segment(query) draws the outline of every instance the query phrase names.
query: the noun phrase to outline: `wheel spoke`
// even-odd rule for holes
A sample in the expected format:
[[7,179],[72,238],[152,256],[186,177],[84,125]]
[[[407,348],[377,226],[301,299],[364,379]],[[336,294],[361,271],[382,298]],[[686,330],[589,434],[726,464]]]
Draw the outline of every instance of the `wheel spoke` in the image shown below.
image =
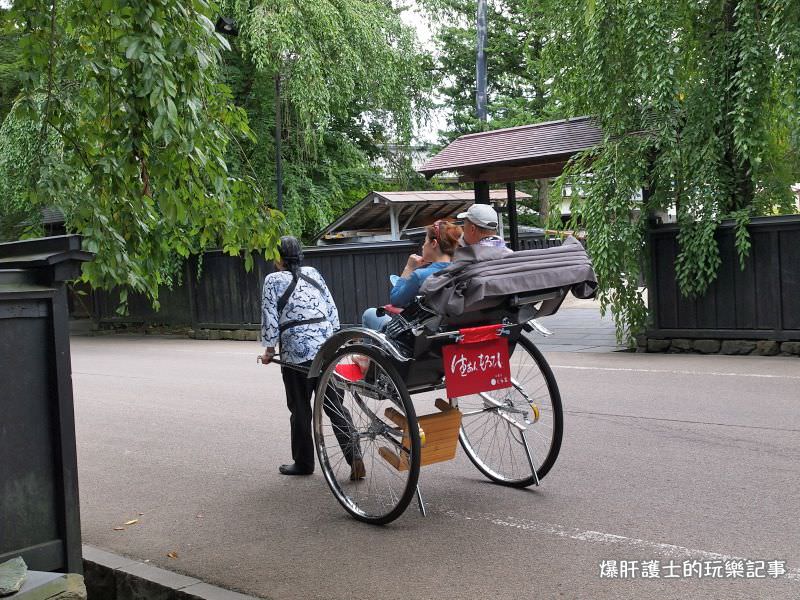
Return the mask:
[[[324,369],[319,381],[314,410],[314,435],[321,466],[327,482],[335,497],[349,513],[361,520],[376,523],[386,523],[400,515],[413,497],[419,472],[419,439],[413,407],[401,379],[389,361],[372,348],[356,346],[340,351]],[[339,365],[363,365],[367,358],[369,367],[361,381],[343,380],[336,370]],[[403,416],[411,426],[411,449],[403,449],[403,430],[387,417],[389,408]],[[360,455],[366,471],[364,478],[351,480],[351,463]],[[392,456],[401,457],[410,468],[401,470],[391,463]],[[353,373],[351,366],[343,372]]]
[[[469,458],[490,479],[507,485],[524,486],[536,483],[552,466],[559,451],[562,432],[562,414],[559,394],[552,373],[540,353],[529,340],[521,338],[515,346],[511,357],[512,387],[457,399],[463,416],[460,440]],[[539,411],[539,420],[535,420],[530,403],[535,403]]]

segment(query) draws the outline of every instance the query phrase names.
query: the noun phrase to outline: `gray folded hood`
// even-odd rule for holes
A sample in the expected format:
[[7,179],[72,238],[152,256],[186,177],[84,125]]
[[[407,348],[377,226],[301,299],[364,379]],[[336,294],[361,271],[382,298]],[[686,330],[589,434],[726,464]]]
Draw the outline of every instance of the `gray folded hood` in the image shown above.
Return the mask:
[[427,277],[420,290],[428,307],[445,316],[452,317],[468,312],[498,305],[510,295],[557,289],[561,292],[560,299],[547,314],[554,313],[569,290],[578,298],[592,298],[598,285],[589,257],[583,247],[574,237],[568,237],[560,247],[522,251],[509,254],[502,248],[473,245],[457,250],[452,265]]

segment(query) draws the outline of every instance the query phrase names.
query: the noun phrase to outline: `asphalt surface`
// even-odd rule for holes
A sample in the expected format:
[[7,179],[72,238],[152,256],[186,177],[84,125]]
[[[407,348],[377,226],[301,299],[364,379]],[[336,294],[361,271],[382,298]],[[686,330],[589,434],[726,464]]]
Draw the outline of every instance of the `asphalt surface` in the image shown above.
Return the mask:
[[[307,479],[279,476],[276,466],[289,460],[288,417],[278,367],[257,365],[258,343],[116,336],[72,339],[72,355],[84,543],[195,577],[208,583],[266,598],[283,599],[683,598],[800,598],[800,361],[796,358],[548,352],[565,405],[565,437],[559,460],[538,489],[516,490],[488,484],[460,451],[455,461],[423,468],[420,483],[430,512],[424,519],[413,506],[389,527],[371,527],[349,518],[330,493],[319,471]],[[683,560],[720,561],[725,557],[786,562],[787,574],[777,578],[731,579],[682,575]],[[659,561],[662,578],[600,578],[602,561]],[[663,579],[669,561],[681,566],[679,578]]]
[[537,336],[537,345],[545,352],[610,352],[628,349],[626,345],[617,342],[615,327],[611,313],[601,315],[598,301],[593,299],[587,300],[578,299],[569,294],[558,311],[553,315],[539,319],[540,323],[552,333],[548,337]]

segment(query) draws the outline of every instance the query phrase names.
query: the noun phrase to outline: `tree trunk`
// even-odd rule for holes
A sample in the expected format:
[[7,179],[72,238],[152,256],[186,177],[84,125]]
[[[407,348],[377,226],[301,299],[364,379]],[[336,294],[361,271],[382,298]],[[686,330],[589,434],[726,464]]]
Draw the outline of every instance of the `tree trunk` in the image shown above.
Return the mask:
[[539,212],[542,224],[545,228],[547,225],[550,209],[549,196],[549,179],[537,179],[536,182],[538,191],[539,205]]

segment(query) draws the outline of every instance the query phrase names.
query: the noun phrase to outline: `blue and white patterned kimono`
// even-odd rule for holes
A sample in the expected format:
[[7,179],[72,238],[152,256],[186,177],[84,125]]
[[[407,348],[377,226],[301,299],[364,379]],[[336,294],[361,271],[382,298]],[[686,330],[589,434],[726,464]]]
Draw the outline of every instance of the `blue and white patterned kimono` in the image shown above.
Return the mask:
[[320,347],[340,325],[337,308],[322,276],[312,267],[301,267],[301,272],[320,284],[323,291],[300,278],[281,315],[278,315],[278,302],[292,281],[292,274],[288,271],[277,271],[266,276],[263,287],[262,300],[261,344],[265,347],[276,347],[279,343],[279,318],[281,324],[308,319],[325,318],[322,322],[299,325],[284,331],[280,346],[281,360],[294,364],[302,363],[313,359]]

